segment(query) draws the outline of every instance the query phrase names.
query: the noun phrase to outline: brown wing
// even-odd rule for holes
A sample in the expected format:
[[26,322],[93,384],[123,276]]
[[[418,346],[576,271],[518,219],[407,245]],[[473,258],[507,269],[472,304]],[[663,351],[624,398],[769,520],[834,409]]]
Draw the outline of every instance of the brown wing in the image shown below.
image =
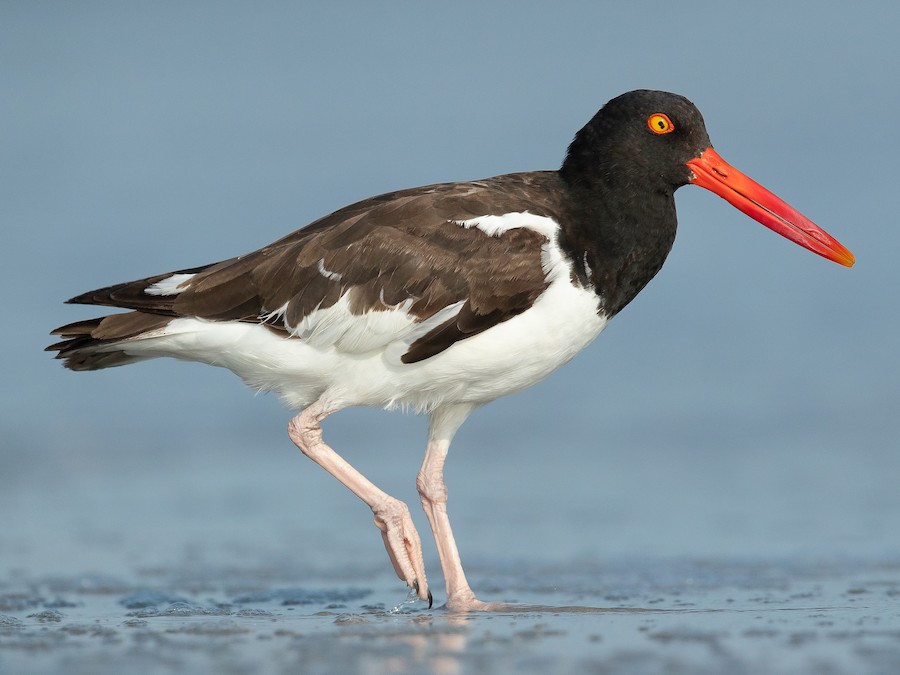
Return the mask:
[[162,316],[195,316],[208,319],[264,322],[276,329],[290,330],[313,311],[330,307],[346,294],[353,314],[392,309],[404,302],[416,321],[425,321],[444,308],[461,303],[457,314],[415,341],[401,360],[409,364],[439,353],[457,341],[483,331],[526,310],[547,286],[541,264],[541,249],[546,237],[533,230],[519,227],[492,237],[478,228],[464,228],[454,222],[478,216],[522,211],[558,218],[556,197],[560,188],[555,172],[536,172],[503,176],[482,181],[437,185],[386,194],[343,208],[268,246],[244,256],[179,273],[193,274],[177,295],[148,295],[146,288],[171,276],[166,274],[93,291],[74,298],[69,302],[118,306]]

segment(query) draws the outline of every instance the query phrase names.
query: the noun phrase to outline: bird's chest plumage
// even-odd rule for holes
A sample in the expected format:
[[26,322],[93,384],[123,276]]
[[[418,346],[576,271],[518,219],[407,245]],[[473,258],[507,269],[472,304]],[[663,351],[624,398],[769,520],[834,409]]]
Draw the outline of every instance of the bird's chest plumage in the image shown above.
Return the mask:
[[459,342],[441,354],[421,364],[419,370],[402,375],[416,381],[416,385],[411,392],[414,399],[420,397],[423,389],[427,389],[447,400],[485,402],[531,386],[570,360],[596,338],[606,325],[607,317],[599,311],[599,299],[593,291],[561,279],[550,284],[546,290],[528,310],[483,333]]

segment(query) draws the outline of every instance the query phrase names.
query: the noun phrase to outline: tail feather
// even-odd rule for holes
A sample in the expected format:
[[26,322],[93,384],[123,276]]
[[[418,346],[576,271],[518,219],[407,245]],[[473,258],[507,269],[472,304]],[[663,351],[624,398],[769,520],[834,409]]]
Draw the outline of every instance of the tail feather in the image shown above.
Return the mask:
[[56,358],[64,360],[64,366],[72,370],[94,370],[133,363],[145,357],[130,356],[123,348],[128,341],[151,335],[164,329],[172,320],[172,316],[135,311],[71,323],[53,330],[51,334],[61,336],[63,340],[47,347],[45,351],[57,351]]
[[173,315],[173,306],[177,294],[169,295],[165,294],[161,295],[148,293],[147,289],[156,284],[177,275],[191,275],[196,274],[221,263],[215,263],[194,268],[157,275],[133,281],[116,284],[84,293],[67,300],[66,304],[81,304],[110,306]]
[[64,367],[74,370],[93,370],[123,365],[148,358],[127,353],[126,346],[128,342],[159,334],[178,314],[174,306],[179,293],[176,284],[162,292],[153,292],[154,286],[180,275],[191,276],[222,263],[213,264],[162,274],[89,291],[69,299],[67,304],[85,304],[117,307],[133,311],[74,322],[55,329],[50,333],[65,339],[47,347],[45,351],[57,351],[56,358],[64,360]]

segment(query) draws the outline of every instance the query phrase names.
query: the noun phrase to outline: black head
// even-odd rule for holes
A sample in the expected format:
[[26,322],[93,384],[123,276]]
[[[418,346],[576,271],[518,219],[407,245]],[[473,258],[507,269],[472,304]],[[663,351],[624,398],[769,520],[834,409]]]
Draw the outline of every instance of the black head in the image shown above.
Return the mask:
[[711,145],[702,116],[694,104],[682,96],[662,91],[637,90],[620,95],[608,102],[576,135],[570,146],[560,173],[570,186],[587,186],[599,179],[607,181],[621,178],[652,190],[671,191],[689,182],[692,174],[686,163],[697,157]]
[[853,266],[854,255],[826,232],[785,202],[726,162],[712,147],[702,116],[696,107],[684,97],[662,91],[638,90],[618,96],[605,105],[575,136],[559,173],[571,192],[576,217],[585,223],[593,220],[596,237],[612,240],[617,235],[623,252],[629,244],[625,240],[631,223],[643,229],[646,236],[656,237],[659,250],[670,244],[675,228],[673,190],[688,183],[710,190],[765,226],[808,249],[842,265]]

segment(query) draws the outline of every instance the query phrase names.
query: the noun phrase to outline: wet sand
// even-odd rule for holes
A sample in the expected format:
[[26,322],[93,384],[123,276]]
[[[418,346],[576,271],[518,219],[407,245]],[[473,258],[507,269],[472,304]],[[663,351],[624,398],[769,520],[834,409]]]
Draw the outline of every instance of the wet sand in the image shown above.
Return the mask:
[[580,560],[540,567],[513,560],[473,565],[469,575],[484,597],[540,606],[502,613],[457,615],[407,599],[400,583],[366,565],[316,573],[290,565],[218,569],[189,561],[177,567],[39,577],[16,571],[0,580],[0,673],[97,673],[135,672],[302,673],[892,673],[900,672],[900,561],[814,562],[644,559]]
[[[450,468],[451,510],[469,580],[482,599],[542,606],[508,613],[452,615],[442,608],[444,585],[422,513],[412,513],[423,537],[435,608],[407,600],[407,590],[393,574],[367,507],[277,439],[187,445],[158,448],[150,435],[119,450],[115,437],[95,445],[7,449],[0,491],[0,673],[116,674],[121,673],[423,673],[848,674],[900,672],[900,555],[897,551],[900,501],[896,487],[896,453],[831,450],[817,443],[712,453],[663,443],[579,459],[590,473],[545,458],[540,443],[519,446],[520,460],[511,465],[500,453],[479,454],[477,444],[462,444]],[[346,438],[340,443],[387,490],[414,505],[414,452],[354,453],[364,439]],[[335,426],[335,437],[349,429],[370,429],[367,424]],[[387,446],[396,427],[383,426]]]

